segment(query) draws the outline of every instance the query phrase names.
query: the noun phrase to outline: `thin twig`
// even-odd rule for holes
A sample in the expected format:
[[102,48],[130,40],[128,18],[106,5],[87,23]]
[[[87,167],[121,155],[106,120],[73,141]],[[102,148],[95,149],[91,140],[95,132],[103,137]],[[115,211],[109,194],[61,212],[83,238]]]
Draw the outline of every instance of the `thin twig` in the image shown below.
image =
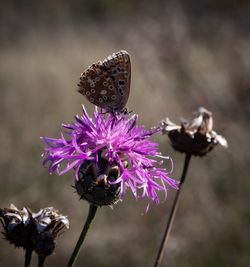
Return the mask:
[[175,216],[177,210],[181,192],[182,187],[185,180],[191,156],[190,154],[186,154],[185,159],[182,175],[180,181],[179,188],[175,196],[175,197],[170,214],[170,215],[168,219],[167,224],[161,243],[157,256],[154,266],[155,267],[159,267],[164,253],[164,249],[167,243],[171,230],[172,226]]

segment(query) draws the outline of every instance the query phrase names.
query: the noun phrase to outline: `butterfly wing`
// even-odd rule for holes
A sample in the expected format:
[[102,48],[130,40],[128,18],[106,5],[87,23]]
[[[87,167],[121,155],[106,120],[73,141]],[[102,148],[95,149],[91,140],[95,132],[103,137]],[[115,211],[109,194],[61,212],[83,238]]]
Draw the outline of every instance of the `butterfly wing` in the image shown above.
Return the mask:
[[113,54],[103,61],[103,63],[105,71],[107,71],[108,75],[112,80],[114,84],[115,90],[113,98],[111,102],[111,106],[114,111],[120,111],[125,107],[128,100],[129,95],[130,91],[131,73],[131,66],[129,54],[125,51],[120,51],[118,52]]
[[109,111],[122,111],[126,104],[128,100],[130,90],[131,70],[131,65],[129,55],[126,51],[121,51],[112,54],[102,61],[92,65],[84,72],[82,74],[80,78],[79,88],[78,90],[81,94],[85,95],[88,100],[92,103],[96,105]]
[[110,96],[109,96],[111,91],[114,90],[114,84],[111,78],[109,76],[108,78],[108,73],[104,71],[101,62],[100,62],[90,66],[85,72],[83,72],[80,78],[80,82],[78,85],[78,92],[85,96],[89,101],[95,105],[99,106],[99,107],[107,109],[109,101],[110,101]]

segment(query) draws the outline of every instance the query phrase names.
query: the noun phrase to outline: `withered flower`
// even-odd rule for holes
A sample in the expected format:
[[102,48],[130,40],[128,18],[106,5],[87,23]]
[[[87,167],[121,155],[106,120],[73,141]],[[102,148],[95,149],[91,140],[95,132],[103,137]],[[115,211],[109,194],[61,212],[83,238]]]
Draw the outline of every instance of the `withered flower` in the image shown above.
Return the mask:
[[[20,210],[18,210],[12,203],[9,208],[0,209],[0,220],[2,224],[4,229],[3,234],[6,240],[13,244],[17,247],[21,247],[25,250],[30,252],[30,257],[33,250],[40,256],[45,257],[51,255],[55,248],[55,240],[65,227],[69,229],[69,222],[66,216],[59,214],[57,210],[52,207],[49,207],[42,209],[37,213],[33,213],[29,208],[25,207]],[[29,264],[25,265],[29,267]]]
[[175,124],[167,118],[165,121],[161,122],[162,130],[162,134],[168,134],[172,145],[177,151],[196,156],[203,156],[210,152],[218,143],[224,147],[228,147],[226,139],[222,136],[217,134],[213,129],[213,122],[212,113],[206,109],[202,107],[200,107],[197,112],[194,113],[195,116],[191,119],[183,119],[180,125]]
[[186,178],[191,157],[194,156],[204,156],[210,151],[218,144],[222,145],[224,147],[228,146],[226,139],[220,135],[213,131],[213,122],[212,113],[206,109],[202,107],[200,107],[197,112],[194,113],[195,116],[191,119],[182,120],[181,125],[177,125],[171,122],[168,118],[164,121],[162,121],[160,125],[163,134],[167,134],[169,137],[172,145],[176,150],[180,152],[185,153],[185,158],[182,173],[180,180],[179,189],[176,194],[174,200],[166,226],[158,253],[155,262],[155,267],[159,267],[163,257],[165,247],[167,243],[175,217],[179,202],[182,189]]

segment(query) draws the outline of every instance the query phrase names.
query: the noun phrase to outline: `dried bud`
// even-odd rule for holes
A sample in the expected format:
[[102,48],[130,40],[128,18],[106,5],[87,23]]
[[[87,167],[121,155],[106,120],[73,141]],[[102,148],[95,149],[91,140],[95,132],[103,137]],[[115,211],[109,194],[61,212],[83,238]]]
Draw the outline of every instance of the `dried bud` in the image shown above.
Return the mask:
[[37,213],[32,213],[29,209],[24,207],[22,210],[18,210],[12,203],[10,208],[6,208],[0,209],[0,220],[3,226],[4,230],[3,234],[8,241],[13,244],[17,247],[22,247],[26,250],[33,250],[39,255],[47,256],[51,254],[54,250],[55,246],[55,240],[58,235],[64,228],[64,227],[69,228],[69,222],[66,216],[60,215],[57,210],[52,207],[42,209]]
[[78,175],[78,179],[75,183],[76,189],[81,198],[86,200],[90,203],[98,206],[109,205],[116,203],[119,199],[120,192],[121,186],[120,182],[118,183],[114,183],[120,175],[120,171],[118,166],[113,163],[111,165],[105,157],[101,155],[99,158],[98,162],[91,161],[87,161],[81,165]]
[[204,156],[215,147],[218,143],[224,147],[228,146],[226,139],[222,136],[217,134],[213,129],[213,122],[212,113],[201,106],[195,114],[194,118],[186,120],[182,120],[181,125],[177,125],[171,122],[168,118],[161,123],[162,129],[162,134],[168,134],[172,145],[177,151],[196,156]]

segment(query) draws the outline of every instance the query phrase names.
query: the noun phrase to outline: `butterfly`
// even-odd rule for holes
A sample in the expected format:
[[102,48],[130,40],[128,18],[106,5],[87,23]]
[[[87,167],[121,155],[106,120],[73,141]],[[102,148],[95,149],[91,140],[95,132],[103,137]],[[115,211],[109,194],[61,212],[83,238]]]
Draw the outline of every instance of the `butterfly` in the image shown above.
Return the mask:
[[126,104],[128,100],[130,90],[131,72],[131,65],[130,58],[128,52],[121,50],[121,51],[114,53],[103,60],[93,64],[86,70],[81,74],[80,81],[78,85],[78,92],[85,96],[90,102],[99,107],[104,109],[108,112],[116,112],[120,113],[124,112]]

